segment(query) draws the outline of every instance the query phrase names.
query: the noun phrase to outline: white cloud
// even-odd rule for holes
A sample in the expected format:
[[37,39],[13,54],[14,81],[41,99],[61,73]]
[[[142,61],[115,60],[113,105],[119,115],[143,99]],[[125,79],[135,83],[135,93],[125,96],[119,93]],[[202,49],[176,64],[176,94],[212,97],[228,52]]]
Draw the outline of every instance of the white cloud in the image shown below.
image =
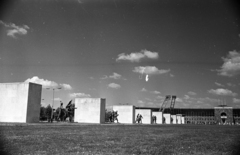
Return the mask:
[[123,77],[119,74],[114,72],[113,75],[110,75],[109,78],[117,79],[121,79],[119,78]]
[[141,50],[140,52],[136,53],[132,53],[128,55],[124,53],[119,54],[117,59],[115,60],[118,61],[125,60],[133,62],[139,62],[141,59],[146,58],[152,59],[156,59],[158,58],[158,54],[157,52],[153,52],[146,50]]
[[142,92],[146,92],[147,90],[144,88],[141,89]]
[[[113,75],[108,75],[110,76],[104,75],[105,76],[100,79],[106,79],[110,78],[115,79],[121,79],[122,77],[123,76],[119,74],[114,72]],[[124,80],[126,80],[125,78]]]
[[231,90],[219,88],[220,89],[213,90],[215,89],[208,90],[208,92],[215,95],[228,96],[237,96],[237,93],[232,92]]
[[224,85],[217,82],[215,82],[216,85],[220,87],[224,87]]
[[60,87],[66,90],[70,90],[73,88],[68,84],[59,84],[53,81],[52,81],[41,79],[37,76],[35,76],[26,80],[25,81],[25,82],[29,82],[34,83],[41,84],[43,88],[56,88]]
[[118,89],[122,87],[118,84],[114,83],[110,83],[109,85],[108,83],[108,87],[116,89]]
[[143,104],[141,103],[145,103],[141,100],[138,100],[138,103]]
[[56,82],[47,80],[41,79],[37,76],[33,76],[35,77],[30,78],[24,81],[26,82],[30,82],[40,84],[44,87],[42,88],[48,88],[46,87],[54,88],[58,87],[58,84]]
[[157,91],[151,91],[151,93],[156,94],[161,94],[161,92]]
[[90,94],[80,93],[71,93],[70,96],[72,98],[80,98],[91,97],[91,95]]
[[175,77],[175,75],[171,74],[170,73],[170,77]]
[[219,75],[231,77],[236,75],[240,74],[240,53],[235,50],[234,51],[230,51],[227,56],[226,58],[222,58],[224,62],[222,66],[221,65],[221,69],[217,70]]
[[162,100],[166,98],[163,96],[158,95],[156,98]]
[[240,99],[234,98],[233,99],[233,103],[240,103]]
[[196,93],[191,91],[189,91],[188,94],[191,95],[196,95]]
[[71,90],[73,88],[68,84],[60,84],[61,87],[66,90]]
[[1,24],[8,28],[7,33],[7,35],[11,37],[16,38],[15,34],[16,35],[17,34],[22,35],[26,35],[27,33],[27,29],[31,29],[26,25],[20,26],[15,25],[14,23],[10,23],[8,24],[0,20],[0,24]]
[[152,75],[156,74],[154,75],[160,74],[164,74],[170,72],[170,69],[166,70],[163,70],[165,69],[159,70],[157,67],[153,66],[148,66],[142,67],[144,66],[137,66],[139,67],[135,67],[133,71],[134,72],[141,74],[145,74]]

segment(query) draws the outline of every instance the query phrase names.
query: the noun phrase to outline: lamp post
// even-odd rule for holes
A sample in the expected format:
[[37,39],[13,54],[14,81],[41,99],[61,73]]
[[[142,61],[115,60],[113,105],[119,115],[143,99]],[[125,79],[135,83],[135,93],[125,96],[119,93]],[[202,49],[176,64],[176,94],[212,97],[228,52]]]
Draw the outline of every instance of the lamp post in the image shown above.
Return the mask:
[[[55,88],[54,88],[52,89],[53,91],[53,102],[52,106],[51,119],[51,123],[53,120],[53,112],[54,100],[54,92]],[[56,88],[57,89],[62,89],[61,86],[60,88]],[[49,89],[51,88],[47,88],[45,89]]]

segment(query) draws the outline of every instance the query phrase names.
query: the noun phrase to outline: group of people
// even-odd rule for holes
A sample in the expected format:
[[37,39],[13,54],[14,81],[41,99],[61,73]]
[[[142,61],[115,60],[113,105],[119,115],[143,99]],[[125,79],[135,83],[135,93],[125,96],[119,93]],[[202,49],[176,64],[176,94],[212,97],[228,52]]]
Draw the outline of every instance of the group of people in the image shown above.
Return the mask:
[[143,118],[141,114],[138,114],[136,119],[136,123],[142,123],[142,120]]

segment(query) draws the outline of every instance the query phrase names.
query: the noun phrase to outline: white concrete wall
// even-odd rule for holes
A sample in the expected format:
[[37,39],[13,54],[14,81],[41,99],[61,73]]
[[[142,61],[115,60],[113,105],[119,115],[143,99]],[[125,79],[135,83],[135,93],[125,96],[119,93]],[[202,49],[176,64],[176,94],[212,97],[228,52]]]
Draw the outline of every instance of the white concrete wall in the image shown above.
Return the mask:
[[177,114],[177,124],[181,124],[182,118],[182,114]]
[[152,122],[152,110],[150,109],[135,109],[135,121],[137,117],[137,114],[141,114],[143,118],[142,121],[143,124],[151,124]]
[[32,123],[39,122],[40,111],[41,101],[41,92],[42,86],[37,84],[29,83],[0,83],[0,122],[11,122],[28,123]]
[[114,105],[113,108],[114,111],[118,111],[118,122],[121,123],[131,124],[135,123],[135,107],[132,105]]
[[75,110],[75,116],[74,121],[80,123],[105,123],[105,107],[106,101],[105,99],[97,98],[75,98],[75,101],[74,101],[76,109]]
[[165,124],[171,124],[171,114],[166,113],[164,115],[163,113],[163,117],[165,118]]
[[156,118],[156,123],[159,124],[163,124],[162,120],[163,122],[163,117],[162,112],[152,112],[152,115],[156,116],[157,120]]
[[182,119],[181,123],[184,124],[185,124],[185,117],[182,116],[181,119]]
[[172,120],[172,124],[177,124],[177,116],[175,115],[171,115],[173,122]]

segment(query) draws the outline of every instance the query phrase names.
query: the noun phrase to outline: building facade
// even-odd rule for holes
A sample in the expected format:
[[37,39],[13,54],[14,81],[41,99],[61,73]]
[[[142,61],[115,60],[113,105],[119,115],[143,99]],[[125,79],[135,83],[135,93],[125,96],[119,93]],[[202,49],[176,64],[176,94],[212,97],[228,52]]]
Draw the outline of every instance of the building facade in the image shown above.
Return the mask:
[[[181,114],[185,117],[184,118],[185,124],[240,124],[240,108],[236,108],[224,106],[218,106],[220,107],[208,108],[176,108],[171,110],[167,108],[165,109],[164,113],[168,113],[172,115]],[[135,108],[138,109],[152,109],[153,113],[155,111],[159,111],[159,108],[138,107]]]

